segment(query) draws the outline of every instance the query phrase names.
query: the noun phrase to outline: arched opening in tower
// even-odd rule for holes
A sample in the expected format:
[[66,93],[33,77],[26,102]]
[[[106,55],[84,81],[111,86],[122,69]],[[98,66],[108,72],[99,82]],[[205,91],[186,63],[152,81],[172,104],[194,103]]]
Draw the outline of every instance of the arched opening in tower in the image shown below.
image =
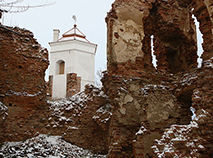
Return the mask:
[[62,60],[60,60],[56,62],[56,75],[61,75],[65,73],[65,62]]

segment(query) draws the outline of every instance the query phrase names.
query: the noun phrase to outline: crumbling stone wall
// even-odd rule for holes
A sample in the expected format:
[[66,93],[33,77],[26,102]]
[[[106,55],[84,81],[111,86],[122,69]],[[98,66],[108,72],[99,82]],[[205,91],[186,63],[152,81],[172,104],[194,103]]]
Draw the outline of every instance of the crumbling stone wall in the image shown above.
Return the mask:
[[108,136],[109,122],[112,114],[110,113],[111,108],[107,97],[102,90],[91,85],[85,86],[85,91],[78,93],[80,90],[80,78],[74,73],[67,75],[67,86],[68,94],[67,99],[64,99],[56,101],[47,101],[46,94],[48,92],[51,99],[52,78],[51,75],[47,86],[48,90],[46,91],[46,84],[44,80],[45,71],[48,66],[48,54],[46,49],[42,48],[34,38],[32,33],[30,31],[18,28],[11,28],[1,25],[0,32],[0,45],[1,61],[2,65],[0,70],[1,74],[0,101],[0,143],[7,141],[22,141],[40,134],[57,135],[61,135],[67,141],[96,153],[108,154]]
[[53,135],[62,135],[63,139],[85,149],[88,149],[95,153],[107,154],[108,150],[108,134],[109,124],[111,117],[111,106],[109,103],[108,98],[101,89],[96,87],[92,85],[86,85],[85,90],[72,96],[72,97],[61,100],[55,101],[49,101],[50,105],[48,117],[45,121],[45,125],[48,129],[48,134]]
[[81,77],[77,76],[77,74],[75,73],[69,73],[71,74],[67,74],[67,88],[66,97],[68,98],[79,92],[80,92],[81,88]]
[[151,134],[144,135],[143,139],[148,140],[139,144],[144,146],[140,148],[141,153],[150,153],[152,143],[151,142],[160,137],[163,132],[165,127],[178,122],[180,116],[178,104],[176,98],[169,92],[168,87],[158,84],[149,84],[150,80],[138,78],[128,79],[114,75],[112,76],[105,76],[105,80],[104,78],[103,81],[106,87],[110,84],[110,88],[105,90],[111,95],[109,96],[112,103],[113,114],[110,125],[110,142],[109,157],[134,157],[133,148],[133,141],[136,140],[136,134],[142,126],[146,132],[147,131]]
[[[166,130],[175,124],[179,127],[189,129],[192,113],[189,108],[193,107],[198,118],[196,122],[198,125],[197,131],[193,128],[191,136],[188,132],[188,137],[184,140],[186,144],[191,142],[189,139],[202,138],[198,143],[202,144],[203,148],[200,146],[194,147],[196,153],[191,152],[188,147],[176,149],[174,153],[164,152],[164,156],[172,157],[176,154],[184,153],[187,156],[208,157],[212,154],[212,121],[210,118],[212,115],[212,103],[213,105],[211,82],[213,78],[212,49],[213,40],[212,27],[212,8],[213,2],[206,0],[191,1],[187,0],[182,1],[176,0],[115,0],[111,10],[108,14],[106,19],[107,25],[107,38],[108,36],[107,51],[108,69],[102,80],[104,86],[105,92],[109,97],[113,115],[111,119],[109,130],[109,148],[108,157],[158,157],[159,152],[154,151],[156,141],[161,139]],[[203,46],[204,52],[202,56],[203,60],[202,69],[197,69],[197,45],[196,28],[192,17],[193,13],[200,23],[200,29],[203,34],[204,41]],[[157,59],[157,71],[153,66],[151,52],[151,34],[153,37],[154,53]],[[202,111],[209,113],[205,117],[201,117]],[[183,140],[177,140],[180,147]],[[173,139],[171,139],[171,144],[175,144]],[[194,97],[201,93],[201,97]],[[208,132],[204,132],[204,126]],[[207,133],[211,136],[207,137]]]
[[49,101],[52,97],[52,90],[53,86],[52,88],[53,84],[53,77],[51,74],[49,77],[49,81],[46,82],[47,90],[47,98]]
[[[74,95],[80,92],[81,88],[81,77],[77,76],[77,74],[75,73],[69,73],[68,75],[67,73],[67,77],[66,92],[66,98],[72,97]],[[53,75],[49,76],[49,81],[46,83],[47,87],[47,97],[50,101],[52,99],[53,85],[53,76],[51,76]]]
[[154,34],[154,44],[155,54],[157,55],[158,63],[158,69],[166,70],[175,73],[179,71],[185,70],[191,67],[196,67],[195,61],[197,57],[196,52],[196,35],[195,26],[193,23],[192,14],[189,9],[179,5],[176,1],[172,0],[172,1],[127,1],[129,2],[121,1],[116,1],[113,4],[112,10],[106,19],[108,26],[108,66],[109,70],[116,70],[116,72],[134,71],[137,74],[145,69],[153,69],[151,61],[151,41],[150,36]]
[[[56,101],[47,101],[46,94],[46,84],[44,80],[45,71],[48,66],[48,53],[46,49],[41,48],[40,44],[33,38],[33,35],[30,31],[18,28],[0,28],[0,45],[1,61],[2,65],[0,70],[1,74],[0,101],[0,143],[7,141],[22,141],[40,134],[57,135],[61,135],[67,141],[96,153],[108,154],[108,137],[109,121],[111,117],[110,106],[108,102],[108,97],[98,88],[87,85],[84,92],[78,93],[80,90],[80,78],[75,74],[68,74],[67,78],[68,86],[67,90],[76,89],[76,91],[69,91],[67,99]],[[47,87],[48,89],[49,97],[51,98],[52,77],[50,77]]]
[[1,65],[0,70],[1,74],[0,85],[0,101],[7,107],[6,116],[0,119],[0,141],[21,140],[31,137],[35,134],[40,125],[39,124],[39,120],[32,120],[37,115],[42,117],[43,113],[42,111],[46,106],[46,87],[44,79],[45,73],[49,63],[48,60],[48,53],[46,49],[42,48],[38,42],[33,38],[33,33],[29,31],[24,29],[8,27],[0,25],[0,47]]

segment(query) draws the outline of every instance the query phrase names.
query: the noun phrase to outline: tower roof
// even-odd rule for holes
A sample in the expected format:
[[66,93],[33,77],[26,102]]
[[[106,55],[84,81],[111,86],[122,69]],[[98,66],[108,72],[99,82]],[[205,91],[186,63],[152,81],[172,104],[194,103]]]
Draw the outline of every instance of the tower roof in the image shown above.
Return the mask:
[[86,36],[78,29],[76,23],[73,28],[63,34],[62,36],[58,41],[59,43],[59,41],[74,40],[84,41],[85,42],[90,43],[86,38]]

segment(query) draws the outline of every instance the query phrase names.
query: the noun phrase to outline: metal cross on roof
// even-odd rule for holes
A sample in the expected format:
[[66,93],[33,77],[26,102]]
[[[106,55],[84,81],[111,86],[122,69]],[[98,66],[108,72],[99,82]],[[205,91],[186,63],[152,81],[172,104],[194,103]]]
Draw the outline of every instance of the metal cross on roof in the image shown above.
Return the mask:
[[74,20],[74,21],[76,25],[77,19],[76,15],[73,15],[72,17]]

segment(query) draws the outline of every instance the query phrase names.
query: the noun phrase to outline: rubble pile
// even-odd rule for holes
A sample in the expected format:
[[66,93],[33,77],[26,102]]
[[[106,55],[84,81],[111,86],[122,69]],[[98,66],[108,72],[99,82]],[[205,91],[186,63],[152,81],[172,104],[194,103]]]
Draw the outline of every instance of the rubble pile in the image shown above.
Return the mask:
[[62,135],[63,139],[85,149],[89,149],[94,153],[107,154],[108,150],[108,133],[109,123],[112,115],[111,110],[111,106],[108,101],[108,97],[104,93],[102,90],[91,85],[85,86],[85,91],[77,93],[77,94],[69,98],[61,100],[53,101],[47,101],[50,105],[49,110],[50,114],[46,121],[45,125],[48,130],[48,134],[53,135]]
[[34,138],[30,139],[29,139],[23,142],[9,142],[4,144],[0,150],[0,157],[8,158],[13,157],[55,157],[62,158],[71,157],[75,157],[100,158],[104,158],[107,156],[105,155],[100,155],[91,153],[91,151],[80,148],[65,141],[59,136],[52,136],[42,135],[42,134]]

